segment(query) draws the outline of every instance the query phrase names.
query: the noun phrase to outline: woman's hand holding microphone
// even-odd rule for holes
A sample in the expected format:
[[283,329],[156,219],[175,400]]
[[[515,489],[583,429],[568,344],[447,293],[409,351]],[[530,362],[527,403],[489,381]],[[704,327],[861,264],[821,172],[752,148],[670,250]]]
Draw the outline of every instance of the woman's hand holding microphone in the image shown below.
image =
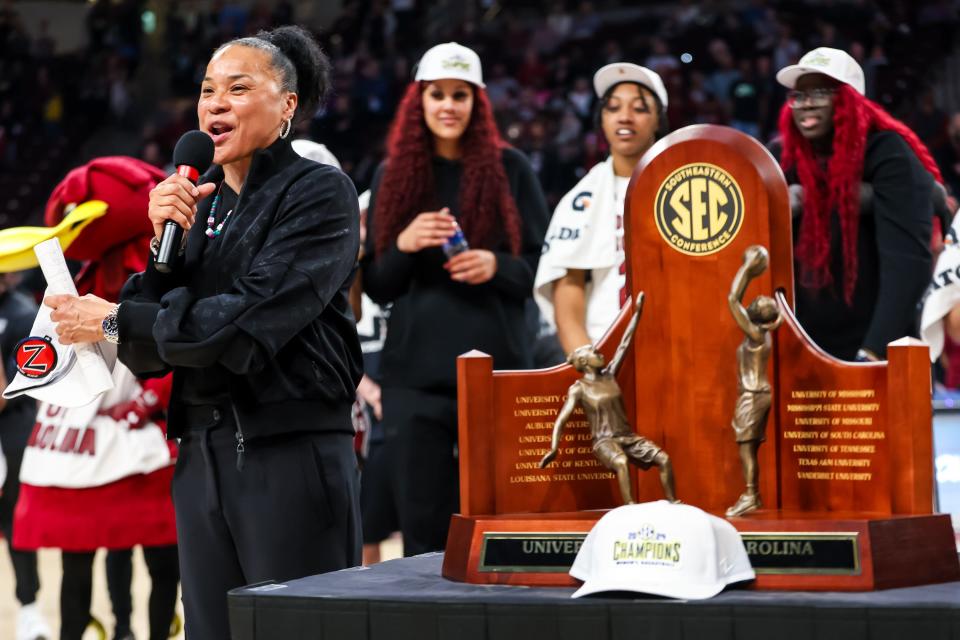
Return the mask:
[[168,219],[174,222],[186,231],[190,229],[194,223],[199,201],[213,193],[217,186],[213,182],[194,186],[186,177],[175,174],[165,179],[150,191],[149,198],[148,216],[154,229],[155,237],[162,238],[164,225]]

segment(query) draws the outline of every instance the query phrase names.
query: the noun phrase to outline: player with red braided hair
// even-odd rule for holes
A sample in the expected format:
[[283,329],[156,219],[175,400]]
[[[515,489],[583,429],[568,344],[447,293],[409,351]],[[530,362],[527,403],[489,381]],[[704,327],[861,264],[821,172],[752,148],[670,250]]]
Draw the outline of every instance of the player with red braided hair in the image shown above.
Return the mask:
[[[520,221],[501,158],[502,151],[506,146],[499,136],[489,99],[484,91],[477,91],[474,97],[473,112],[459,142],[462,152],[463,174],[461,178],[460,201],[476,203],[461,212],[457,219],[469,244],[476,247],[497,242],[504,231],[510,252],[518,253],[520,249]],[[377,252],[384,252],[411,221],[409,213],[434,204],[432,160],[433,156],[433,137],[424,125],[423,88],[416,81],[407,87],[388,139],[388,159],[378,191],[380,222],[375,240]],[[403,159],[390,164],[389,158]]]
[[844,360],[876,360],[885,357],[887,343],[906,335],[917,335],[917,307],[929,279],[932,261],[930,243],[934,211],[934,183],[943,183],[940,173],[928,150],[912,131],[865,96],[862,68],[846,52],[823,47],[805,54],[799,62],[777,73],[778,82],[791,89],[779,119],[782,147],[781,164],[791,185],[791,200],[794,207],[794,238],[797,281],[797,318],[813,340],[828,353]]
[[456,356],[475,348],[493,356],[497,368],[530,368],[532,332],[526,329],[525,307],[532,294],[533,282],[549,212],[535,175],[524,156],[501,141],[483,85],[480,60],[474,51],[455,43],[444,43],[426,51],[398,109],[390,132],[386,161],[375,176],[368,213],[368,234],[362,267],[364,289],[380,305],[392,304],[381,360],[382,403],[387,435],[385,449],[394,459],[397,508],[407,556],[444,548],[449,518],[458,506],[458,473],[456,457]]

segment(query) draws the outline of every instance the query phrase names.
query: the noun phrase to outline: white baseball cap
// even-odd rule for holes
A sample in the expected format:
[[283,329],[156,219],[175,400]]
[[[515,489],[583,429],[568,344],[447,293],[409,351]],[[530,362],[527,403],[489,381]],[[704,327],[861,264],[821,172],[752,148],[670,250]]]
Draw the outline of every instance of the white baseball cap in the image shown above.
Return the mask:
[[793,89],[801,76],[813,73],[819,73],[851,86],[863,96],[865,92],[865,82],[863,70],[853,57],[844,51],[827,47],[820,47],[810,51],[803,56],[797,64],[788,66],[777,72],[776,78],[779,83],[788,88]]
[[[61,344],[55,330],[56,324],[50,319],[51,307],[40,305],[29,336],[24,336],[12,355],[17,364],[17,372],[1,395],[8,400],[24,394],[47,404],[71,408],[85,406],[96,400],[103,392],[91,384],[91,380],[78,360],[74,346]],[[117,356],[116,346],[104,341],[91,345],[99,353],[109,372],[113,370]]]
[[657,96],[664,108],[668,107],[668,98],[665,86],[659,74],[650,69],[636,64],[624,62],[607,64],[596,72],[593,79],[594,88],[597,96],[601,98],[611,86],[623,82],[635,82],[649,89]]
[[729,522],[692,506],[659,501],[619,507],[609,512],[600,519],[585,539],[569,573],[585,583],[571,597],[577,597],[608,591],[630,591],[684,599],[703,599],[713,597],[730,584],[756,578],[739,534]]
[[424,53],[418,65],[415,77],[415,81],[430,81],[442,79],[460,79],[481,87],[485,87],[482,77],[482,69],[479,56],[472,50],[455,42],[449,42],[434,46]]

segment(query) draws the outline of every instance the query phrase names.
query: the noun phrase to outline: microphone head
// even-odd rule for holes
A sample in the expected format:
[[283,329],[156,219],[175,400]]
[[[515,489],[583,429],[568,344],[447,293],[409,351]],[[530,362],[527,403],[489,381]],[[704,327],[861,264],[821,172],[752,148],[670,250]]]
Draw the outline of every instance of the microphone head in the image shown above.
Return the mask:
[[201,130],[193,130],[183,134],[176,144],[173,153],[173,164],[178,167],[184,165],[194,168],[201,174],[207,171],[213,161],[215,150],[212,138]]

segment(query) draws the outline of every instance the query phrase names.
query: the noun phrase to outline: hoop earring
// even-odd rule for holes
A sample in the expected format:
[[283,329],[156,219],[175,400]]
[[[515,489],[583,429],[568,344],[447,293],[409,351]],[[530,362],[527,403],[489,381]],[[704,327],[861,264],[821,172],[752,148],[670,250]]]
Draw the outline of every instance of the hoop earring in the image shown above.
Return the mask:
[[[292,128],[292,118],[289,118],[282,123],[281,126],[280,138],[285,139],[287,138]],[[284,125],[286,125],[286,129],[284,129]]]

